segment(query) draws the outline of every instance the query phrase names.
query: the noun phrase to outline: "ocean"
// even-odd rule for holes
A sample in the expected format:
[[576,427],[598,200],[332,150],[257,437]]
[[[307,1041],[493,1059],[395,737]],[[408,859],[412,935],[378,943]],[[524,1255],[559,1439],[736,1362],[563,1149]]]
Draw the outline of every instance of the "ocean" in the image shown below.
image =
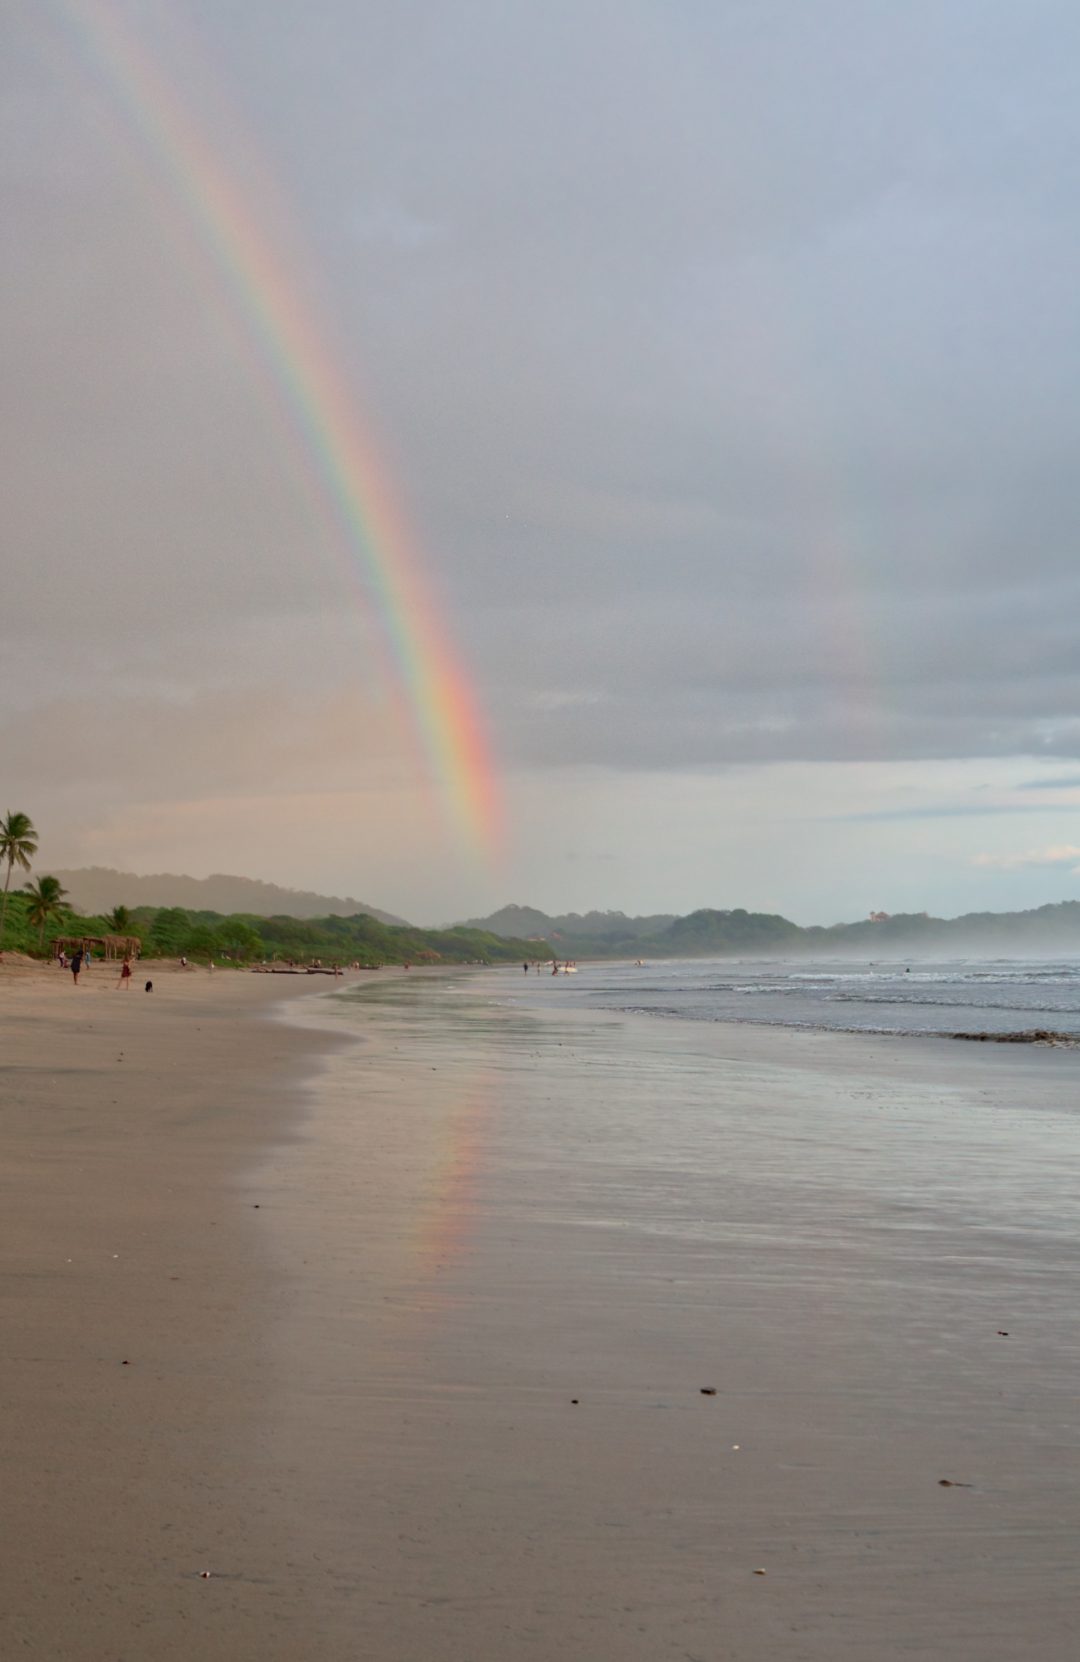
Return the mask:
[[662,961],[639,966],[625,963],[583,962],[575,976],[520,976],[516,997],[552,1003],[701,1022],[727,1022],[884,1034],[989,1036],[1048,1032],[1080,1041],[1080,960],[967,959],[927,962],[861,962],[833,959],[724,959]]

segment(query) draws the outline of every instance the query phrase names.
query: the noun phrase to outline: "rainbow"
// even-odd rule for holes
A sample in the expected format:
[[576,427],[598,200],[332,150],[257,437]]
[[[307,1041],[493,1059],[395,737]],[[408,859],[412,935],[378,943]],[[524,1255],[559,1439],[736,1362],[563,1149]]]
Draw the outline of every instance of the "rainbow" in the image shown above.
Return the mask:
[[495,1100],[487,1073],[479,1069],[460,1080],[441,1086],[427,1113],[426,1137],[417,1146],[427,1151],[428,1167],[422,1193],[412,1214],[411,1247],[412,1261],[411,1272],[418,1285],[433,1288],[441,1270],[451,1267],[468,1252],[476,1232],[478,1190],[487,1162]]
[[256,343],[325,511],[337,529],[337,543],[366,604],[374,604],[408,699],[431,774],[465,846],[479,853],[494,853],[499,841],[500,815],[496,773],[475,694],[455,654],[422,573],[414,538],[371,434],[283,260],[170,83],[111,0],[60,0],[61,7],[127,118],[170,181],[225,284],[234,307]]

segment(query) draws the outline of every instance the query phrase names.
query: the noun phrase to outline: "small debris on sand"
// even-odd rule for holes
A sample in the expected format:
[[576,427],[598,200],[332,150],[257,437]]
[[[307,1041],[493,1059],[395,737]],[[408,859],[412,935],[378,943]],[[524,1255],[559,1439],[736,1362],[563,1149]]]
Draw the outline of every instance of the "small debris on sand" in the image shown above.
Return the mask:
[[973,1486],[972,1484],[948,1479],[938,1479],[939,1486],[946,1487],[962,1487],[969,1488]]
[[707,1396],[717,1396],[717,1387],[700,1387],[700,1394]]
[[765,1568],[755,1568],[752,1573],[757,1576],[765,1576],[767,1572]]

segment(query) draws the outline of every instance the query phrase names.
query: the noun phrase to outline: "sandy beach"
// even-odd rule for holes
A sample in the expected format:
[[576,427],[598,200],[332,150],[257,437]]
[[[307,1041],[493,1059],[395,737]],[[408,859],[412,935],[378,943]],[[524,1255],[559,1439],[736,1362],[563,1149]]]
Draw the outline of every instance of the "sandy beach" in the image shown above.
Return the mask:
[[271,1568],[277,1588],[271,1608],[298,1600],[288,1572],[287,1541],[260,1454],[266,1438],[264,1349],[276,1294],[257,1240],[262,1216],[242,1182],[255,1157],[285,1135],[314,1060],[314,1044],[302,1034],[263,1018],[290,993],[310,992],[310,982],[143,965],[131,991],[116,990],[116,968],[97,964],[75,989],[67,972],[6,970],[0,983],[3,1095],[2,1272],[4,1346],[0,1352],[5,1539],[0,1578],[0,1653],[59,1658],[253,1656],[268,1651],[251,1623],[272,1621],[253,1582],[223,1580],[211,1605],[190,1595],[207,1565],[251,1558]]
[[1080,1281],[1074,1187],[1076,1055],[677,1023],[509,1006],[509,975],[369,978],[353,996],[316,998],[304,980],[154,970],[155,994],[115,994],[103,971],[77,990],[56,970],[0,984],[4,1082],[2,1442],[7,1545],[0,1574],[0,1649],[37,1658],[377,1659],[755,1662],[916,1657],[1008,1662],[1029,1652],[1063,1662],[1074,1653],[1080,1532],[1075,1405]]

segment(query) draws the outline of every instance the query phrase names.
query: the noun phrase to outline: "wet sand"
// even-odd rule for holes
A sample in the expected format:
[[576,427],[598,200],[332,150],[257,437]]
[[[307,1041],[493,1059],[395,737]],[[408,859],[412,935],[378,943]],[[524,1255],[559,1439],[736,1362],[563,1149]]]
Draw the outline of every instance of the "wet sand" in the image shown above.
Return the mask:
[[[0,1351],[0,1469],[3,1475],[4,1544],[0,1559],[0,1655],[55,1659],[242,1658],[291,1652],[260,1644],[286,1606],[296,1634],[306,1592],[291,1580],[292,1537],[267,1463],[267,1338],[280,1300],[259,1241],[263,1218],[243,1180],[258,1154],[289,1138],[322,1045],[267,1018],[297,982],[145,964],[131,990],[116,990],[116,969],[96,964],[78,985],[59,969],[14,969],[8,961],[0,978],[0,1210],[0,1292],[4,1341]],[[251,1579],[210,1584],[199,1579],[204,1567],[255,1563]]]
[[[284,1027],[257,1019],[282,986],[247,977],[154,1008],[155,1031],[103,1006],[87,1036],[72,1028],[70,996],[25,1028],[4,999],[5,1106],[3,1438],[10,1551],[0,1569],[2,1653],[89,1658],[521,1659],[953,1659],[982,1662],[1074,1655],[1080,1534],[1075,1383],[1080,1360],[1076,1055],[703,1026],[513,1007],[510,974],[366,983],[360,1000],[294,1000]],[[298,1080],[323,1058],[305,1107]]]

